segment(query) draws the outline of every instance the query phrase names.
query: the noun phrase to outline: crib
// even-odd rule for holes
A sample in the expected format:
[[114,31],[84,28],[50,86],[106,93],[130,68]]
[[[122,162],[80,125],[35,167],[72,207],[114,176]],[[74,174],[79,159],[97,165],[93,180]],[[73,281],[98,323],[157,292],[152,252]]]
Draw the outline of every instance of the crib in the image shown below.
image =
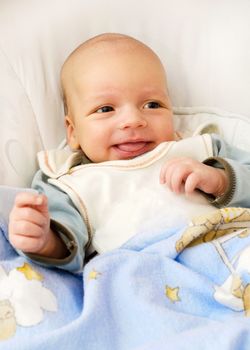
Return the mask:
[[[95,35],[105,32],[116,32],[130,35],[146,43],[158,54],[166,68],[170,95],[174,108],[174,119],[177,130],[185,137],[200,131],[204,128],[216,128],[228,142],[250,152],[250,2],[246,0],[174,0],[136,1],[93,0],[89,1],[73,0],[0,0],[0,122],[0,211],[5,212],[5,224],[15,193],[23,188],[28,188],[38,167],[36,155],[38,151],[57,147],[63,142],[65,135],[63,120],[64,114],[59,75],[62,64],[71,51],[82,42]],[[168,246],[161,247],[161,253],[149,261],[143,254],[145,248],[140,240],[127,245],[122,252],[114,252],[89,263],[82,276],[33,265],[14,252],[5,237],[6,231],[0,222],[2,240],[0,247],[0,349],[40,349],[134,350],[139,349],[250,349],[249,331],[250,323],[248,317],[243,317],[242,303],[232,308],[209,299],[197,285],[210,279],[208,294],[213,285],[214,290],[226,280],[226,268],[220,281],[213,278],[214,269],[201,277],[187,254],[174,260],[165,262]],[[186,309],[179,308],[178,303],[182,298],[175,280],[164,284],[161,279],[164,274],[169,275],[174,263],[183,264],[183,275],[186,269],[192,269],[193,284],[186,279],[186,288],[191,289],[194,285],[195,293],[188,296]],[[249,261],[247,248],[240,242],[244,255],[241,261]],[[237,270],[234,264],[237,259],[234,255],[228,269],[233,273]],[[150,244],[150,257],[156,250],[156,240]],[[9,286],[15,284],[19,287],[8,294]],[[133,252],[142,253],[132,259]],[[192,309],[197,297],[200,302]],[[125,284],[131,288],[121,289]],[[153,287],[161,285],[161,290]]]

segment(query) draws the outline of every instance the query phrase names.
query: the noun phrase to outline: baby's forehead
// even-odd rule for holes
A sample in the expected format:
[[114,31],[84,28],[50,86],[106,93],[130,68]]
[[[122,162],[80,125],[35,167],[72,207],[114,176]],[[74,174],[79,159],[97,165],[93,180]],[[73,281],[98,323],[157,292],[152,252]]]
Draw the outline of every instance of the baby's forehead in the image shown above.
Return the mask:
[[61,75],[62,73],[62,78],[69,78],[74,76],[79,69],[83,69],[87,65],[93,60],[100,59],[101,61],[105,54],[115,58],[117,53],[118,54],[122,53],[130,55],[136,55],[140,53],[145,57],[150,56],[158,60],[157,55],[147,46],[141,42],[133,38],[125,36],[117,36],[119,35],[111,36],[107,36],[103,35],[89,40],[83,43],[75,50],[72,53],[65,62],[62,68]]
[[130,59],[134,57],[136,58],[136,62],[149,59],[151,63],[155,62],[165,76],[165,70],[157,54],[149,47],[136,39],[124,35],[114,34],[108,34],[106,35],[101,35],[90,39],[81,44],[69,57],[66,61],[63,67],[61,76],[62,80],[62,86],[65,95],[71,89],[76,88],[79,82],[81,86],[86,72],[95,71],[97,66],[102,63],[103,59],[109,57],[110,63],[113,59],[118,60],[120,57],[124,63],[124,56]]
[[111,37],[101,36],[99,37],[91,38],[80,45],[72,52],[63,64],[61,72],[62,78],[73,75],[74,71],[88,62],[88,61],[100,56],[108,52],[115,50],[119,50],[131,47],[131,40],[125,39],[122,37]]
[[154,51],[146,45],[140,41],[134,38],[125,35],[119,34],[103,34],[90,39],[81,44],[75,51],[73,51],[66,62],[74,64],[80,63],[85,60],[93,58],[96,56],[109,53],[114,54],[119,53],[136,54],[141,52],[147,56],[148,55],[159,58]]

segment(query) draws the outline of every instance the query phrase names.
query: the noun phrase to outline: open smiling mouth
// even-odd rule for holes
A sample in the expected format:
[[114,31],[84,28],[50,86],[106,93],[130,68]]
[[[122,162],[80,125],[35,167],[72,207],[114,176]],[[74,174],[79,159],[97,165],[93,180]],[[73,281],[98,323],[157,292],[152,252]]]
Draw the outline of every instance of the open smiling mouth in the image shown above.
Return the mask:
[[137,141],[135,142],[124,142],[126,143],[117,144],[113,146],[120,155],[122,158],[126,158],[135,157],[140,155],[152,149],[151,144],[152,146],[152,142],[146,141]]

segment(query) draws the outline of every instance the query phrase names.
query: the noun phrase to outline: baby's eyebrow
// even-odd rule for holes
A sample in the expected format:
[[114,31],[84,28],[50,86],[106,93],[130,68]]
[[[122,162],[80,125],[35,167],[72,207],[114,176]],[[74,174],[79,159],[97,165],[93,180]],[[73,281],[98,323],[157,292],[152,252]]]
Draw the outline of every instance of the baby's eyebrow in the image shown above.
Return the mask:
[[[95,93],[87,95],[88,102],[92,103],[103,103],[108,102],[120,97],[119,96],[124,93],[118,89],[107,87],[102,88],[100,91],[95,91]],[[138,92],[138,98],[142,100],[155,99],[164,100],[168,99],[168,92],[163,89],[156,88],[148,86],[146,86]]]

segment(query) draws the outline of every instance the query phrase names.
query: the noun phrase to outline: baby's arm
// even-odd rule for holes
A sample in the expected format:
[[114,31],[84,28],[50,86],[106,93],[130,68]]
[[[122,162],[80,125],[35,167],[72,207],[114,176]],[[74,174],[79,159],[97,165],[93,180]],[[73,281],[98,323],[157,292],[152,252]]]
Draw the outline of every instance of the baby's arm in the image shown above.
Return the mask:
[[9,239],[12,245],[17,249],[27,253],[34,253],[42,256],[56,258],[60,259],[66,257],[68,254],[67,248],[60,238],[50,229],[50,217],[48,209],[47,200],[47,196],[26,192],[16,195],[15,203],[10,214],[9,221]]
[[229,182],[226,173],[223,169],[215,168],[200,162],[191,158],[184,157],[182,158],[175,158],[170,160],[164,164],[161,170],[160,177],[160,184],[166,184],[174,193],[179,193],[183,191],[187,194],[191,194],[195,189],[199,189],[205,193],[213,195],[214,197],[218,197],[222,195],[227,189]]

